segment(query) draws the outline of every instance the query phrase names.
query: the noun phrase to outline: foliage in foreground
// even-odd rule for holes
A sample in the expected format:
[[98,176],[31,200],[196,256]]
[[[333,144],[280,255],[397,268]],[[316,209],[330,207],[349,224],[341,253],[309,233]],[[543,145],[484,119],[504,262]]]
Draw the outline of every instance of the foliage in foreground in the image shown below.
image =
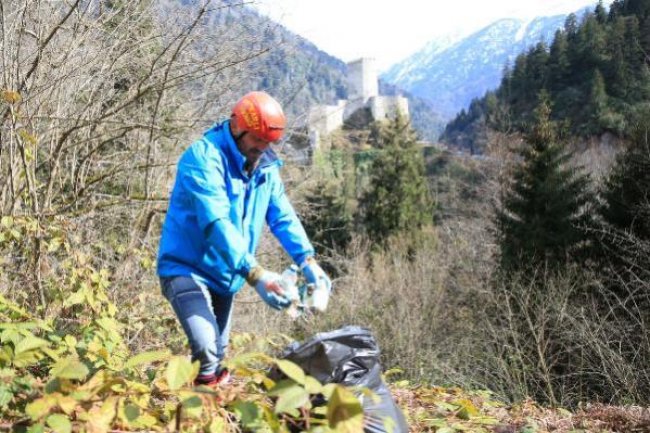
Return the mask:
[[[113,429],[128,430],[225,431],[240,425],[247,430],[288,431],[291,425],[300,425],[303,431],[358,431],[362,422],[361,404],[352,391],[335,384],[323,386],[290,362],[276,359],[262,352],[241,353],[228,360],[226,366],[240,378],[238,385],[223,391],[190,386],[198,373],[198,364],[192,364],[185,356],[174,356],[167,350],[130,354],[123,335],[127,320],[120,321],[117,316],[118,310],[108,297],[109,277],[107,270],[97,270],[80,254],[73,253],[63,231],[55,220],[49,221],[47,230],[38,220],[30,218],[17,219],[4,216],[0,223],[0,247],[17,252],[29,237],[39,237],[43,251],[53,254],[59,250],[69,257],[56,264],[62,270],[48,281],[57,289],[40,292],[47,305],[35,309],[41,318],[0,294],[0,407],[3,421],[8,421],[13,428],[23,428],[30,432],[50,430],[57,432],[83,431],[102,432]],[[273,366],[282,371],[284,379],[274,381],[265,373]],[[324,402],[318,406],[312,404],[317,398]],[[251,340],[245,336],[238,341]]]

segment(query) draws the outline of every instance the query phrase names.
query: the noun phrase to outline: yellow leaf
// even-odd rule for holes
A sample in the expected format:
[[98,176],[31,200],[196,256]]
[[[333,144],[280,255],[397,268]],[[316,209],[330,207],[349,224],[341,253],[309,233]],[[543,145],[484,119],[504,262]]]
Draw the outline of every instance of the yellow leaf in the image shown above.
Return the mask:
[[42,355],[36,351],[25,351],[14,356],[12,362],[13,366],[18,368],[25,367],[32,365],[39,361]]
[[5,89],[1,91],[2,99],[6,102],[10,104],[14,104],[20,102],[21,100],[21,96],[17,91],[7,90],[9,89]]
[[305,376],[304,386],[307,392],[311,394],[318,394],[322,392],[323,387],[320,382],[314,378],[310,376]]
[[226,430],[226,426],[225,422],[222,417],[216,416],[218,417],[212,418],[212,419],[207,427],[207,431],[210,433],[221,433]]
[[458,399],[452,403],[461,407],[457,414],[458,417],[465,420],[469,420],[470,418],[478,415],[479,411],[472,402],[468,399]]
[[[37,137],[32,134],[31,134],[24,129],[20,129],[17,134],[24,140],[33,145],[37,144]],[[26,151],[30,149],[25,149]]]
[[67,379],[72,379],[83,380],[88,375],[89,371],[85,364],[84,364],[75,357],[69,357],[60,360],[55,363],[50,373],[55,377]]
[[189,359],[181,356],[174,356],[169,362],[166,372],[166,377],[170,390],[176,390],[188,383],[195,378],[193,366]]
[[74,336],[70,335],[66,335],[64,338],[64,340],[68,347],[73,348],[75,348],[77,344],[77,340]]
[[25,414],[29,416],[34,422],[41,418],[48,414],[52,407],[56,404],[55,399],[50,396],[45,396],[35,400],[27,405],[25,409]]
[[74,411],[78,403],[75,399],[69,396],[57,395],[56,402],[63,412],[69,415]]
[[358,399],[349,390],[342,386],[336,386],[328,402],[327,419],[331,428],[338,432],[345,433],[355,433],[363,430],[363,413],[362,406]]
[[162,361],[166,360],[170,358],[171,354],[167,349],[163,351],[152,351],[140,353],[136,355],[131,358],[125,363],[124,368],[131,368],[141,364],[145,364]]
[[277,360],[276,364],[281,371],[288,377],[293,380],[297,383],[302,385],[305,381],[305,374],[303,370],[299,366],[292,362],[287,360]]

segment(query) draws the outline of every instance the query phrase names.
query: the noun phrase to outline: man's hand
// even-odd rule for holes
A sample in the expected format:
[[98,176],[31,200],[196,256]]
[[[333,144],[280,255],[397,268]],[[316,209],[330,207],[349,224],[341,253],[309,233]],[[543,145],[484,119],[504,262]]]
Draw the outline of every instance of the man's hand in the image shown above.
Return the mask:
[[302,271],[308,284],[314,284],[314,291],[312,295],[313,304],[313,308],[318,311],[323,312],[326,310],[328,303],[332,285],[330,278],[325,273],[313,257],[310,257],[301,265]]
[[284,292],[281,285],[281,276],[274,272],[267,271],[260,267],[254,267],[248,275],[247,280],[255,289],[260,297],[272,308],[279,310],[286,308],[291,304],[291,301],[284,296]]

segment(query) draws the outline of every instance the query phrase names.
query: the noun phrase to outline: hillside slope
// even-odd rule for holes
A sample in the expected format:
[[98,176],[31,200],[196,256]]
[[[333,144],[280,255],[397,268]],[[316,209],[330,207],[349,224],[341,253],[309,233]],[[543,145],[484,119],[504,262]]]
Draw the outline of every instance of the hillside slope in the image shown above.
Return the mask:
[[549,41],[556,30],[562,26],[567,17],[563,15],[548,17],[540,17],[528,22],[517,19],[502,19],[467,37],[453,43],[440,46],[438,41],[433,41],[419,52],[389,69],[382,78],[430,102],[434,110],[440,113],[448,119],[470,104],[471,100],[498,86],[504,67],[512,63],[517,55],[541,40]]

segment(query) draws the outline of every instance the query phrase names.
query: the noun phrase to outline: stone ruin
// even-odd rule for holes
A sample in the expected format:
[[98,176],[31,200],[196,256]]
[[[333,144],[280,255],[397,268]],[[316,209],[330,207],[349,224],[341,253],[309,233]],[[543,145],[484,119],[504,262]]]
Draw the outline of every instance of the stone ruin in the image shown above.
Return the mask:
[[348,63],[347,83],[348,87],[348,100],[338,100],[336,105],[320,105],[314,106],[309,110],[308,125],[310,145],[313,150],[320,147],[324,138],[334,131],[342,127],[345,121],[353,114],[361,109],[367,109],[373,120],[377,121],[395,117],[398,111],[404,116],[409,117],[408,100],[402,96],[379,96],[378,75],[374,59],[370,58],[362,58]]

